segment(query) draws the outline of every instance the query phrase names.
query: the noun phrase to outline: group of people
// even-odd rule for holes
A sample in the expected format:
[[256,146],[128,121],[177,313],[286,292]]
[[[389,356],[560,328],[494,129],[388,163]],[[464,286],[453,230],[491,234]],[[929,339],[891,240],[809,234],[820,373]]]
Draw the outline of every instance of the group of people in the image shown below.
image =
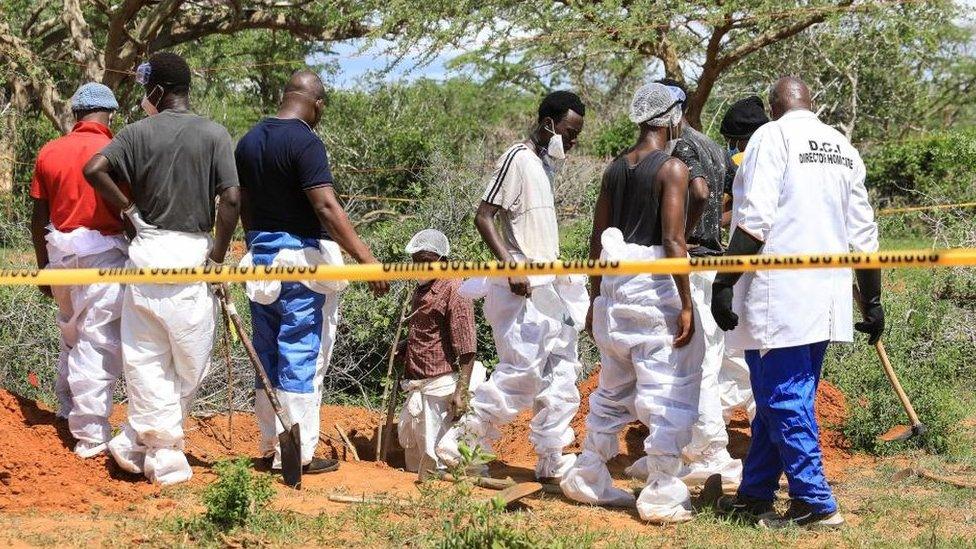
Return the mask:
[[[548,276],[419,281],[412,295],[407,338],[397,353],[406,397],[398,426],[409,470],[436,473],[464,463],[464,445],[489,453],[503,426],[530,407],[534,412],[528,437],[538,456],[534,475],[580,503],[637,507],[642,518],[658,524],[692,519],[689,487],[713,478],[739,486],[735,497],[718,500],[718,511],[770,525],[837,526],[844,523],[823,473],[813,402],[827,343],[853,340],[851,272],[837,269],[726,274],[602,276]],[[108,125],[118,105],[110,89],[98,83],[83,84],[71,99],[77,125],[39,151],[31,192],[35,204],[31,230],[39,267],[190,267],[222,264],[239,219],[248,247],[240,265],[343,265],[344,254],[359,263],[377,262],[336,199],[326,148],[314,131],[325,110],[325,87],[314,72],[298,71],[287,82],[277,114],[259,121],[235,146],[223,126],[191,112],[191,71],[182,56],[157,52],[135,71],[147,116],[113,134]],[[604,173],[594,214],[589,257],[618,260],[733,254],[818,253],[877,250],[878,240],[859,154],[842,135],[817,119],[807,87],[797,78],[777,80],[769,93],[770,121],[760,97],[749,97],[732,105],[720,126],[729,148],[719,146],[685,122],[686,92],[678,82],[663,80],[638,88],[629,109],[638,141],[612,161]],[[62,345],[55,392],[82,459],[109,452],[121,468],[162,484],[182,483],[193,474],[183,451],[183,421],[209,367],[220,287],[203,284],[144,284],[41,287],[57,303]],[[585,105],[574,92],[556,91],[543,98],[531,133],[500,155],[475,214],[475,229],[500,261],[553,261],[561,255],[553,183],[584,127]],[[247,282],[255,349],[286,414],[301,426],[302,469],[308,474],[336,470],[338,461],[316,457],[323,381],[334,347],[343,282]],[[599,385],[591,397],[582,454],[563,453],[577,437],[570,425],[580,406],[578,336],[589,331],[600,350]],[[639,497],[614,485],[606,463],[619,453],[618,433],[636,419],[649,427],[643,455],[626,473],[646,483]],[[866,320],[856,326],[875,342],[884,329],[879,270],[855,272]],[[271,469],[280,468],[279,423],[262,386],[254,390],[262,456]],[[728,455],[725,421],[740,406],[752,417],[752,442],[744,465]],[[499,358],[488,377],[476,357],[474,300],[482,299]],[[430,228],[415,235],[405,248],[415,262],[441,261],[451,256],[446,235]],[[129,407],[126,422],[115,437],[108,422],[115,383],[124,374]],[[772,507],[781,474],[789,480],[790,509],[780,517]],[[728,247],[721,242],[723,220],[732,227]],[[389,290],[385,281],[368,283],[377,296]]]

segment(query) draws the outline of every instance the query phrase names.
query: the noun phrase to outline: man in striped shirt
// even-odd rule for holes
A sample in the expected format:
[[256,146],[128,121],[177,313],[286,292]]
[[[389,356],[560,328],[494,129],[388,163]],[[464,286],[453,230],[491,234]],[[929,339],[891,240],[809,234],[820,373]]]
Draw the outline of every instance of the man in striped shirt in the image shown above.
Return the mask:
[[[439,441],[437,455],[449,466],[460,461],[459,443],[489,451],[491,442],[499,438],[499,427],[512,421],[521,410],[535,409],[529,438],[539,457],[535,472],[538,479],[556,480],[575,462],[575,456],[562,454],[563,448],[575,439],[570,423],[577,410],[580,398],[576,383],[578,365],[577,338],[585,320],[588,301],[583,277],[532,276],[516,278],[466,281],[461,290],[473,298],[485,297],[484,313],[492,328],[499,358],[490,378],[473,393],[468,413]],[[568,91],[556,91],[544,98],[539,108],[536,129],[529,138],[510,147],[499,160],[477,212],[475,224],[485,242],[499,261],[553,261],[559,257],[559,240],[552,185],[555,175],[582,129],[585,108],[579,97]]]

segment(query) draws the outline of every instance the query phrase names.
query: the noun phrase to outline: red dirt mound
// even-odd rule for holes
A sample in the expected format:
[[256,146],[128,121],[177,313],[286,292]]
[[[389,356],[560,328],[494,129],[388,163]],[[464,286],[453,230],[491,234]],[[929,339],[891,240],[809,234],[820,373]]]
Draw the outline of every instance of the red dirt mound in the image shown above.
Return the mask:
[[[234,455],[258,456],[260,436],[255,415],[247,413],[235,413],[229,426],[226,413],[203,418],[191,418],[186,425],[186,443],[187,453],[197,458],[204,464],[209,464],[219,459]],[[372,460],[375,454],[375,430],[382,420],[381,414],[364,408],[326,405],[320,410],[320,443],[318,447],[318,455],[348,461],[354,460],[337,432],[336,424],[342,429],[356,449],[361,460]],[[398,463],[395,447],[391,455],[391,461]]]
[[[849,457],[849,444],[842,434],[835,430],[847,418],[845,397],[836,387],[825,381],[820,384],[816,401],[816,410],[821,432],[821,442],[828,472],[841,473],[844,466],[843,461]],[[527,464],[534,463],[536,458],[534,450],[527,437],[529,423],[532,416],[531,411],[522,414],[511,424],[502,429],[502,438],[494,447],[495,452],[502,460],[510,463]],[[621,434],[622,455],[611,463],[611,470],[628,465],[643,453],[643,442],[647,435],[647,428],[636,422],[629,425]],[[589,377],[580,384],[581,402],[579,411],[572,423],[576,436],[574,443],[567,448],[567,452],[578,452],[585,435],[585,420],[589,407],[589,396],[597,388],[599,370],[595,370]],[[733,457],[742,458],[748,451],[750,432],[748,418],[744,412],[736,412],[728,426],[730,441],[729,450]]]
[[0,510],[9,509],[52,508],[84,512],[96,506],[107,509],[120,509],[157,491],[150,484],[118,470],[107,456],[83,461],[72,452],[74,442],[64,421],[57,419],[53,412],[38,407],[34,402],[0,389],[0,468]]

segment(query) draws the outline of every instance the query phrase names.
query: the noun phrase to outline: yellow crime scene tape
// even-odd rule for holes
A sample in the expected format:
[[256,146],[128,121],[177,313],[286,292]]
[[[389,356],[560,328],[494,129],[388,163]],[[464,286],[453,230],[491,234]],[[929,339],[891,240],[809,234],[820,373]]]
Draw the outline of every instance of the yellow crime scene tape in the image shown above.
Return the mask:
[[79,285],[101,283],[149,284],[154,283],[183,284],[201,282],[292,281],[371,281],[416,280],[485,276],[506,277],[510,276],[579,274],[592,275],[685,274],[698,271],[745,272],[764,270],[781,270],[847,268],[875,268],[879,269],[953,267],[976,266],[976,247],[938,250],[902,250],[868,253],[727,256],[691,258],[668,258],[650,261],[571,260],[547,262],[482,262],[450,261],[430,263],[387,263],[348,265],[281,266],[168,268],[60,269],[0,269],[0,285]]

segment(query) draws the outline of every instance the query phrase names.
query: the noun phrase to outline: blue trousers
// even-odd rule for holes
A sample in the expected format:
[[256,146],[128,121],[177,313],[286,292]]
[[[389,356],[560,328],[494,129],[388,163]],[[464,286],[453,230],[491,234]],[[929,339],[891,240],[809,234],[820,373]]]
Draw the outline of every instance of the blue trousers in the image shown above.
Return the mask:
[[[282,282],[278,300],[268,305],[250,302],[253,330],[253,343],[274,388],[297,394],[311,394],[317,392],[316,377],[329,359],[325,356],[331,353],[332,340],[323,342],[324,330],[329,319],[323,309],[327,300],[326,296],[315,292],[299,282]],[[271,265],[281,250],[300,250],[304,248],[318,248],[319,244],[317,239],[299,237],[286,232],[249,231],[246,236],[255,265]],[[256,381],[256,387],[261,388],[260,377]],[[328,334],[334,339],[334,330],[329,330]]]
[[[323,363],[323,344],[322,337],[325,320],[323,309],[326,299],[324,295],[314,292],[299,282],[284,282],[279,299],[268,306],[250,302],[253,328],[253,343],[274,388],[293,393],[311,393],[315,391],[314,381]],[[260,377],[255,384],[260,389]]]
[[739,489],[739,494],[766,501],[773,501],[781,474],[785,473],[788,481],[790,498],[810,504],[816,513],[830,513],[836,511],[837,505],[825,477],[819,440],[819,431],[814,410],[815,395],[828,342],[824,341],[806,345],[768,350],[763,356],[758,350],[746,350],[745,357],[750,369],[751,384],[756,403],[756,416],[752,423],[752,436],[749,451],[744,464],[743,479]]

